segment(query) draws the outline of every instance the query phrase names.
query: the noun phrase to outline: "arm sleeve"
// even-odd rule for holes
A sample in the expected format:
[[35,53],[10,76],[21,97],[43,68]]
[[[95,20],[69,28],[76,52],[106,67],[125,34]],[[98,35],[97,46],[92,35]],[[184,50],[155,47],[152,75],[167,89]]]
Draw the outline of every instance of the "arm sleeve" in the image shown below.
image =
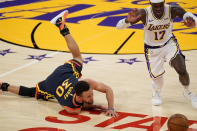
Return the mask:
[[184,20],[188,17],[192,17],[193,18],[195,22],[195,26],[197,27],[197,17],[193,14],[190,12],[186,12],[183,16],[183,20]]
[[117,23],[116,28],[119,29],[124,29],[132,25],[130,23],[126,23],[125,20],[127,18],[123,18],[125,19],[122,19]]

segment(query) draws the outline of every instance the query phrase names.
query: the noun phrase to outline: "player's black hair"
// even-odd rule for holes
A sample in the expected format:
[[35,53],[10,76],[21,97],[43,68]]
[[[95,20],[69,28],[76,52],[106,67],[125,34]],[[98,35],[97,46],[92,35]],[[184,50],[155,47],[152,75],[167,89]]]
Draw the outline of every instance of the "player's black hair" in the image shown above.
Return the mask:
[[89,84],[85,81],[78,81],[75,85],[75,91],[77,96],[80,96],[84,91],[88,91],[90,87],[89,88]]

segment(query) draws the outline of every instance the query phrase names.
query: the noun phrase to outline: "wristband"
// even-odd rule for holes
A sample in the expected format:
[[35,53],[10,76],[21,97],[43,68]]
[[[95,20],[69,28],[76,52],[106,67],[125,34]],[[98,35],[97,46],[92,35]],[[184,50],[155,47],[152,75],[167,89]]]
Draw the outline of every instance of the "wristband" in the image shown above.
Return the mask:
[[183,16],[183,20],[184,20],[188,17],[192,17],[193,18],[195,22],[195,26],[197,27],[197,17],[193,14],[190,12],[186,12]]
[[129,23],[127,23],[125,22],[126,18],[125,18],[123,19],[122,19],[117,23],[116,28],[119,29],[123,29],[128,27],[132,25]]
[[114,111],[114,108],[108,108],[108,110],[110,110]]

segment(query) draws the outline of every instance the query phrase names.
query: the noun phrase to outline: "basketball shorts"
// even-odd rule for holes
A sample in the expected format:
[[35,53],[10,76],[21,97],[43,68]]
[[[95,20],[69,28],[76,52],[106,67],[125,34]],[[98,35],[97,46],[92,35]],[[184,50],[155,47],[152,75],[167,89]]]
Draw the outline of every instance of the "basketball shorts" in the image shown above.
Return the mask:
[[176,39],[177,38],[173,37],[162,47],[154,48],[153,46],[151,49],[151,47],[145,44],[145,53],[146,61],[150,76],[152,77],[150,78],[156,78],[164,74],[165,72],[164,67],[164,63],[167,62],[170,64],[171,60],[172,60],[177,56],[175,55],[180,54],[184,57],[186,57],[182,54]]
[[[79,79],[81,76],[82,66],[77,60],[73,59],[66,62],[62,65],[58,67],[43,81],[39,82],[36,86],[36,93],[35,97],[36,99],[40,99],[41,98],[45,100],[52,99],[56,98],[56,91],[57,87],[59,87],[65,80],[71,78],[71,76],[74,82],[76,80],[74,79]],[[70,81],[72,81],[71,79]]]

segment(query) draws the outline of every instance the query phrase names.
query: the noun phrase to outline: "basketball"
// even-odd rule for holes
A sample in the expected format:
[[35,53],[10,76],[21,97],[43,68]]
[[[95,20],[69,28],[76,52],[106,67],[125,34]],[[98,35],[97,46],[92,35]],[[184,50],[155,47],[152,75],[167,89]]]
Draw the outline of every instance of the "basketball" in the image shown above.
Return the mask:
[[170,116],[167,123],[168,129],[170,131],[187,131],[189,126],[187,117],[182,114],[175,114],[171,116]]

